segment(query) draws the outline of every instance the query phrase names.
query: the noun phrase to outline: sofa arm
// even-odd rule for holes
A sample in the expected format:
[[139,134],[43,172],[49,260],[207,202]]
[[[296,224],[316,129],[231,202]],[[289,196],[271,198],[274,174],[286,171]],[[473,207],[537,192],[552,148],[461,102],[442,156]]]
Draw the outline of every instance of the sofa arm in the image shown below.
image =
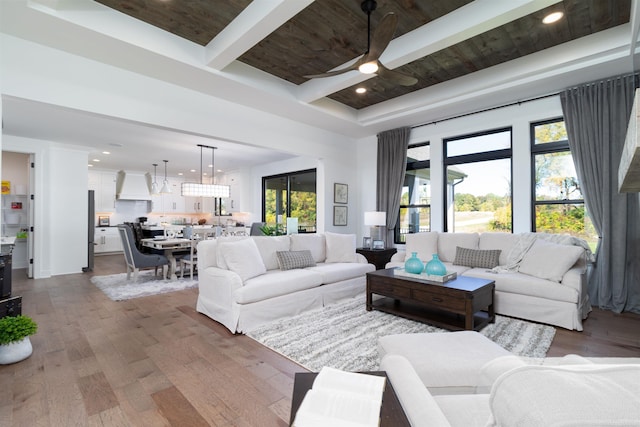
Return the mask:
[[389,262],[405,262],[406,254],[406,252],[404,251],[398,251],[392,256]]
[[232,271],[213,267],[199,269],[199,281],[198,286],[200,295],[212,301],[215,301],[216,305],[224,307],[231,307],[235,301],[233,296],[235,291],[243,286],[242,280],[238,274]]
[[406,415],[412,427],[450,427],[450,424],[434,399],[422,382],[414,369],[410,363],[405,357],[398,355],[391,354],[383,357],[380,365],[380,369],[386,371],[387,376],[392,385]]
[[366,258],[361,254],[360,253],[356,253],[356,259],[357,263],[367,264],[368,262]]

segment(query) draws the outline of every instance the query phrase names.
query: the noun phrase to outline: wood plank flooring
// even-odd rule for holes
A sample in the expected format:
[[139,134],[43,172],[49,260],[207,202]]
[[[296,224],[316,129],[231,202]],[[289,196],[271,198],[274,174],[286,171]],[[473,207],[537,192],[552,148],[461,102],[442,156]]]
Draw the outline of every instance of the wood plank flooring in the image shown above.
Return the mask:
[[[125,272],[122,255],[97,256],[94,273],[75,274],[37,280],[26,279],[24,271],[13,271],[13,294],[23,296],[23,313],[33,317],[39,324],[39,332],[31,338],[35,353],[28,359],[15,365],[0,366],[0,426],[287,426],[289,417],[294,373],[305,369],[242,335],[232,335],[225,327],[194,311],[198,291],[194,289],[120,302],[111,301],[89,281],[91,276]],[[548,355],[553,356],[575,353],[587,356],[640,356],[640,316],[628,313],[621,314],[595,309],[585,323],[585,332],[558,330]]]

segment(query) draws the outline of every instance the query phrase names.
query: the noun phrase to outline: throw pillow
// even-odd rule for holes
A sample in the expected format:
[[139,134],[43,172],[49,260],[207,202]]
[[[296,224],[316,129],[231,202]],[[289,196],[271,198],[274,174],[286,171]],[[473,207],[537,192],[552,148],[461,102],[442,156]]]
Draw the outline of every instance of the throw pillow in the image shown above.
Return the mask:
[[557,244],[545,241],[541,239],[537,239],[525,254],[520,264],[519,271],[526,274],[540,278],[557,282],[561,282],[564,275],[576,262],[580,258],[584,252],[582,248],[577,246]]
[[276,254],[278,260],[279,268],[284,271],[286,270],[303,268],[308,267],[316,266],[316,262],[314,260],[310,250],[302,250],[300,251],[277,251]]
[[486,268],[493,268],[499,265],[499,258],[502,251],[497,249],[485,250],[474,249],[459,247],[456,247],[456,255],[453,264],[471,267]]
[[326,250],[326,263],[351,262],[357,262],[356,251],[356,238],[355,234],[342,234],[325,232]]
[[253,277],[266,273],[266,268],[264,264],[258,248],[253,239],[247,238],[242,240],[232,241],[227,241],[219,243],[217,252],[221,253],[229,270],[238,274],[243,282]]

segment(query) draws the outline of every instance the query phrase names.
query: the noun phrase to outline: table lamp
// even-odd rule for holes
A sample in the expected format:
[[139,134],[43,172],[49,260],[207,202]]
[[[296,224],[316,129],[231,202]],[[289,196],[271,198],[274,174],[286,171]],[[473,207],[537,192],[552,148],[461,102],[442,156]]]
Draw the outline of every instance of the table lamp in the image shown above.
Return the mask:
[[385,241],[383,234],[383,227],[386,228],[386,212],[374,211],[364,212],[364,221],[365,225],[370,226],[370,234],[372,241],[379,240]]

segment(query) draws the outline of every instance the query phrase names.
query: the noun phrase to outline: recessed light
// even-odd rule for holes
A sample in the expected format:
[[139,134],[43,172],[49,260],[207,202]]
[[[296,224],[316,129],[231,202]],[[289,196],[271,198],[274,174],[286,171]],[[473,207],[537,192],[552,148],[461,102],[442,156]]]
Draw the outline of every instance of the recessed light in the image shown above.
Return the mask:
[[92,164],[88,164],[88,167],[92,167],[95,165]]
[[108,151],[103,151],[102,154],[108,155],[111,153]]
[[191,169],[190,172],[194,173],[197,171],[195,169]]
[[363,87],[360,87],[356,88],[355,92],[359,94],[363,94],[366,93],[367,89]]
[[557,11],[558,12],[553,12],[545,16],[542,21],[545,24],[549,24],[554,23],[560,20],[563,16],[563,12]]
[[96,162],[100,162],[100,159],[94,159],[91,161]]
[[183,176],[184,174],[181,172],[178,173],[179,176]]

